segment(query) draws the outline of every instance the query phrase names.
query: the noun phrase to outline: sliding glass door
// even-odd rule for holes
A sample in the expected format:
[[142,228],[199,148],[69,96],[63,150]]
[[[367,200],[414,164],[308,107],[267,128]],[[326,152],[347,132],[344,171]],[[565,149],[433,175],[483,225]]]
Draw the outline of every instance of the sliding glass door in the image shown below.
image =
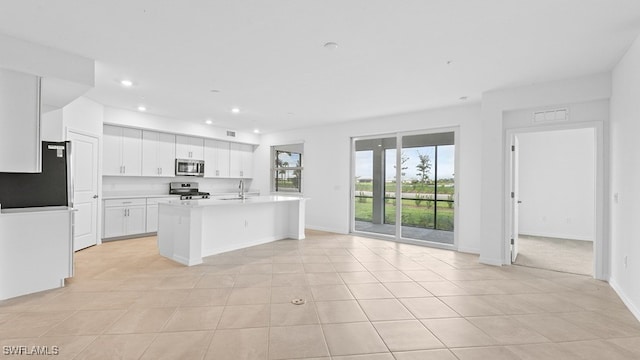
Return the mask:
[[396,162],[396,137],[356,140],[355,147],[354,166],[355,170],[354,197],[354,230],[395,236],[395,210],[396,206],[394,185]]
[[354,218],[352,230],[356,232],[372,233],[402,239],[437,243],[445,246],[454,244],[455,182],[455,133],[451,131],[437,133],[405,134],[376,138],[353,139],[354,152],[353,163],[354,185],[353,209]]

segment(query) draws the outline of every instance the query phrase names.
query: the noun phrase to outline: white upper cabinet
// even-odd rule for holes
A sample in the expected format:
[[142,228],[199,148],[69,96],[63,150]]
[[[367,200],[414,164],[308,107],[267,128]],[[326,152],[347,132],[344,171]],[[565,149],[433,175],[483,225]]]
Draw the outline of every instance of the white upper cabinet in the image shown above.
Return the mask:
[[235,178],[253,178],[253,153],[254,149],[253,145],[234,143],[230,143],[230,177]]
[[105,125],[103,135],[103,175],[128,176],[140,176],[142,173],[142,132],[141,130]]
[[176,137],[172,134],[143,130],[142,135],[142,176],[172,177],[175,176],[175,152],[176,148],[175,141]]
[[40,103],[40,77],[33,75],[0,68],[0,172],[41,172]]
[[205,140],[205,177],[230,177],[230,142],[206,139]]
[[204,160],[204,139],[202,138],[193,137],[177,135],[176,138],[176,158],[181,159],[185,159]]

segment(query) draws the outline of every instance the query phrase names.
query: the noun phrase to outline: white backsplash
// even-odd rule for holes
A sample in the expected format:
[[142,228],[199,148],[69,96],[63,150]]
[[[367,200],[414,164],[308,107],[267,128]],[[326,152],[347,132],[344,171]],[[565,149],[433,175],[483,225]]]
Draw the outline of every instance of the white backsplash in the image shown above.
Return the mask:
[[[167,195],[169,192],[169,182],[197,182],[199,185],[199,191],[208,192],[213,195],[220,194],[234,193],[238,192],[239,179],[217,179],[194,177],[175,177],[169,178],[147,177],[135,177],[103,176],[103,196],[156,195]],[[245,192],[251,192],[251,179],[245,179]]]

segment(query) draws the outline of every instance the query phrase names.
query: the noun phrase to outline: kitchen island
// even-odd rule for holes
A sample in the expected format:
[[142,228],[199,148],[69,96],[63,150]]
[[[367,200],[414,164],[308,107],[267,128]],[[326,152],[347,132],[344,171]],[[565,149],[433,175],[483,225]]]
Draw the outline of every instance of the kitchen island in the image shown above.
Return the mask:
[[159,204],[159,214],[157,240],[160,254],[182,264],[190,266],[202,263],[202,258],[207,256],[248,247],[286,238],[297,239],[305,239],[305,198],[289,196],[256,196],[243,199],[237,198],[190,200],[177,200]]

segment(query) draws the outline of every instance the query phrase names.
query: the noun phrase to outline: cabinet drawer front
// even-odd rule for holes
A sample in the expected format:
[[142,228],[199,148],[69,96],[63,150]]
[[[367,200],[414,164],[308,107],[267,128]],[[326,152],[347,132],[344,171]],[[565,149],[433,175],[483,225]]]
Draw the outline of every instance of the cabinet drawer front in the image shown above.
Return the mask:
[[179,200],[179,196],[174,196],[176,197],[172,197],[152,198],[147,198],[147,205],[156,205],[159,203],[164,203],[168,202],[172,200]]
[[133,199],[113,199],[105,200],[104,203],[105,207],[121,207],[125,206],[146,205],[146,199],[144,198],[137,198]]

